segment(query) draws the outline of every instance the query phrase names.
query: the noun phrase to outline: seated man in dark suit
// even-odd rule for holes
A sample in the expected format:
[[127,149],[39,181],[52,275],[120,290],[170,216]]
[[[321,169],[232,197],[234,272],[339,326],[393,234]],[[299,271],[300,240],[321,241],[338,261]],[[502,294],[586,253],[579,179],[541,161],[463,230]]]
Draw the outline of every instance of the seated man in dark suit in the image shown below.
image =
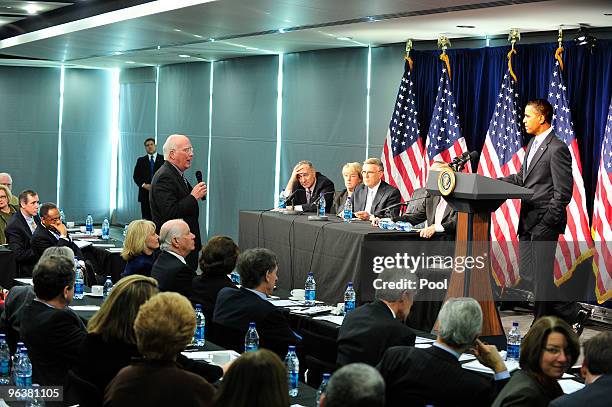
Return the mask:
[[285,197],[295,192],[294,198],[288,200],[298,206],[295,209],[307,212],[316,212],[318,207],[317,203],[323,192],[326,205],[326,212],[330,213],[333,209],[333,193],[335,188],[333,182],[321,173],[316,171],[313,165],[310,161],[300,161],[294,168],[290,179],[285,189]]
[[31,242],[32,248],[37,258],[40,258],[45,250],[50,247],[69,247],[80,261],[85,259],[80,249],[72,240],[65,225],[61,221],[60,213],[57,207],[54,203],[44,203],[40,208],[41,226],[34,231]]
[[68,306],[73,299],[75,277],[73,260],[67,257],[52,255],[41,260],[36,266],[33,273],[34,292],[36,296],[29,305],[25,306],[22,312],[21,335],[26,346],[33,366],[33,383],[37,383],[42,386],[63,385],[68,371],[77,361],[79,348],[86,335],[86,329],[83,322]]
[[573,393],[562,396],[552,401],[548,407],[602,407],[610,405],[610,395],[612,395],[612,332],[602,332],[586,341],[583,345],[584,353],[584,359],[581,369],[581,373],[585,380],[586,387]]
[[[363,174],[363,184],[357,186],[353,195],[353,212],[356,217],[362,220],[370,220],[377,216],[384,216],[383,210],[394,204],[399,204],[401,200],[401,195],[399,190],[382,180],[384,173],[383,165],[381,160],[377,158],[369,158],[363,162],[362,176]],[[394,216],[398,215],[400,210],[399,206],[390,210]]]
[[173,291],[181,294],[188,298],[190,297],[192,281],[195,276],[195,271],[188,266],[185,259],[195,248],[195,235],[191,233],[189,227],[186,222],[180,219],[175,219],[167,221],[163,224],[160,230],[160,245],[162,252],[153,265],[151,272],[151,277],[155,278],[158,282],[160,291]]
[[[343,365],[360,362],[373,366],[377,365],[388,347],[404,345],[414,346],[416,335],[404,322],[412,306],[418,283],[417,276],[406,269],[385,269],[374,282],[376,287],[375,301],[361,306],[350,312],[344,319],[337,338],[338,348],[337,365]],[[404,282],[412,288],[400,289],[387,288],[389,283],[394,284],[398,282]]]
[[[507,383],[510,376],[504,363],[494,345],[486,345],[477,339],[482,329],[483,314],[477,301],[471,298],[451,298],[443,306],[439,315],[439,335],[431,348],[423,349],[403,346],[388,349],[377,367],[386,382],[386,399],[388,407],[401,406],[422,406],[426,405],[445,406],[490,406],[499,391]],[[462,368],[458,360],[462,353],[471,348],[480,362],[495,372],[495,381]]]
[[213,321],[217,324],[230,328],[241,333],[243,338],[250,322],[255,322],[260,341],[260,346],[274,351],[284,357],[289,346],[298,344],[298,338],[290,328],[288,323],[281,311],[267,300],[267,295],[272,294],[277,278],[278,261],[276,256],[272,251],[262,248],[245,250],[238,258],[236,268],[240,275],[242,285],[240,289],[224,288],[219,292],[214,311]]
[[19,194],[19,200],[20,210],[15,213],[8,222],[5,230],[5,234],[9,248],[13,251],[20,271],[19,276],[30,276],[39,256],[35,254],[31,247],[31,240],[34,230],[41,225],[40,217],[38,216],[39,200],[37,193],[31,190],[25,190]]

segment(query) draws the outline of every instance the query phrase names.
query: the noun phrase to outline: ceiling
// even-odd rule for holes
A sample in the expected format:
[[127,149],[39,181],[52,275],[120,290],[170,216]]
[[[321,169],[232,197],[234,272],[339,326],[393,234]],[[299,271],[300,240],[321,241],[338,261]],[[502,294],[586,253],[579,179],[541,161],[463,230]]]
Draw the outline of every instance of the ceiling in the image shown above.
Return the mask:
[[[112,1],[76,0],[59,2],[43,1],[0,0],[0,29],[0,56],[5,64],[66,65],[112,68],[151,66],[193,61],[213,61],[246,56],[275,54],[332,48],[373,46],[415,40],[436,40],[441,34],[451,38],[478,38],[506,36],[511,28],[518,28],[522,34],[557,30],[561,25],[568,31],[583,23],[594,28],[612,28],[612,2],[603,0],[508,0],[504,1],[462,0],[458,1],[434,0],[206,0]],[[33,7],[39,8],[35,15],[29,14]]]

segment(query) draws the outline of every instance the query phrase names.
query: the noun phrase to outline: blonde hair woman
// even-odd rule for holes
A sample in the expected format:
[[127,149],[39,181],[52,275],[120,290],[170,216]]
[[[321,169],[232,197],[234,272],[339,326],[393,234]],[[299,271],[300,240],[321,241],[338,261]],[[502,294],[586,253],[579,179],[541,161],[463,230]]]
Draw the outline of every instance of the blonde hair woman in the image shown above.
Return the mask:
[[6,242],[5,231],[8,221],[16,211],[16,208],[10,204],[12,197],[10,190],[5,185],[0,185],[0,244],[5,244]]
[[127,263],[121,277],[137,274],[150,276],[152,267],[159,253],[159,237],[156,232],[156,228],[153,222],[146,220],[135,220],[129,224],[121,256]]
[[334,195],[334,213],[341,215],[341,213],[344,209],[344,205],[346,201],[347,197],[351,197],[356,187],[363,182],[362,167],[361,163],[357,162],[349,162],[344,165],[342,169],[342,174],[344,182],[346,188],[341,191],[337,191]]

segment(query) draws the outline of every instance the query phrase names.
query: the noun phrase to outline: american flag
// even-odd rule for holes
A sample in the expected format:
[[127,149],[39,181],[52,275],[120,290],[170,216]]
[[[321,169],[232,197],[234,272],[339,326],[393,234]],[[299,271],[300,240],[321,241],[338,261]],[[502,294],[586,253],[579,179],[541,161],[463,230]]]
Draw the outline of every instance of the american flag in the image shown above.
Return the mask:
[[564,234],[559,237],[554,264],[554,281],[557,286],[568,280],[571,276],[577,265],[593,255],[593,243],[589,231],[588,215],[586,208],[586,197],[582,174],[582,169],[576,136],[573,127],[566,90],[562,74],[562,64],[559,50],[556,55],[557,59],[551,75],[548,99],[553,107],[553,117],[552,124],[555,135],[567,144],[572,158],[572,165],[573,185],[572,198],[566,209],[567,215],[567,224]]
[[[445,68],[442,68],[435,105],[428,133],[427,142],[427,170],[434,161],[438,161],[451,162],[454,157],[459,156],[468,151],[464,137],[463,138],[459,124],[459,118],[456,112],[456,105],[450,85],[450,66],[447,57],[444,53],[441,57],[446,63]],[[465,166],[467,172],[471,172],[471,168],[469,164]]]
[[399,189],[403,201],[409,200],[415,189],[423,187],[424,183],[423,175],[424,159],[424,153],[421,139],[419,135],[419,129],[415,99],[415,89],[411,69],[412,61],[406,57],[404,73],[400,84],[392,117],[389,126],[381,159],[384,165],[384,178],[390,184]]
[[[487,132],[477,172],[482,175],[493,178],[498,178],[518,173],[524,160],[525,150],[522,145],[519,111],[517,107],[518,96],[514,74],[509,68],[504,76],[498,96],[496,106]],[[498,285],[502,287],[511,287],[517,284],[519,278],[518,245],[517,229],[521,204],[520,199],[509,199],[494,212],[491,217],[491,264],[493,275]]]
[[595,242],[595,252],[593,262],[593,267],[596,277],[595,290],[599,304],[612,298],[612,251],[609,242],[612,242],[612,207],[610,203],[612,196],[612,100],[611,102],[608,114],[603,143],[601,148],[601,152],[594,205],[592,226],[593,232],[593,238]]

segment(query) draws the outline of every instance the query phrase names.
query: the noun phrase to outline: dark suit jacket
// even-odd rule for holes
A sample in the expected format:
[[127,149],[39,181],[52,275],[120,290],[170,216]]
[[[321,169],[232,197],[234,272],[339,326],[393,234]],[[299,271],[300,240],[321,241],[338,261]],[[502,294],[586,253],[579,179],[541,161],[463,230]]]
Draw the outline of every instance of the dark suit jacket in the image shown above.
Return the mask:
[[155,278],[158,282],[160,291],[170,291],[177,292],[190,299],[192,280],[196,274],[189,266],[184,264],[172,254],[163,250],[151,268],[151,277]]
[[223,288],[218,294],[214,311],[213,322],[228,327],[246,334],[250,322],[255,322],[260,339],[260,346],[274,351],[280,354],[286,353],[288,345],[296,345],[298,340],[289,325],[286,319],[279,309],[266,300],[262,299],[254,293],[244,288],[237,289],[231,288]]
[[612,386],[612,375],[603,375],[593,383],[587,386],[582,389],[570,394],[562,396],[553,400],[549,405],[549,407],[606,407],[610,405],[610,398]]
[[155,174],[152,181],[152,186],[149,197],[153,221],[156,225],[158,234],[162,224],[169,220],[181,218],[188,224],[191,232],[196,236],[195,241],[195,249],[187,258],[187,262],[194,270],[197,269],[198,254],[201,248],[201,243],[199,223],[198,219],[199,213],[198,201],[191,194],[192,186],[183,181],[178,171],[170,162],[166,161]]
[[120,275],[123,277],[135,274],[150,276],[153,265],[160,253],[158,249],[150,255],[147,255],[143,253],[135,257],[130,259],[126,264],[123,273]]
[[518,407],[522,406],[537,407],[547,407],[552,399],[545,393],[543,388],[537,383],[535,379],[530,376],[523,370],[517,370],[512,376],[509,382],[501,391],[491,406],[494,407]]
[[388,349],[377,367],[386,383],[386,407],[433,405],[437,407],[450,406],[489,407],[494,399],[500,388],[507,384],[507,379],[497,382],[473,372],[463,369],[455,356],[444,350],[433,346],[425,349],[402,346]]
[[378,300],[358,307],[344,318],[337,340],[338,348],[337,365],[345,365],[351,363],[365,363],[375,367],[387,349],[393,346],[414,346],[416,335],[409,327],[394,317],[391,311],[385,303]]
[[[11,218],[8,223],[5,232],[9,248],[14,252],[16,260],[20,268],[20,275],[31,275],[32,270],[38,259],[31,247],[31,243],[32,233],[21,211],[17,211]],[[35,221],[39,228],[41,225],[40,216],[34,216]]]
[[13,354],[16,348],[16,344],[20,339],[21,324],[22,318],[23,308],[31,303],[35,295],[32,285],[25,285],[23,286],[15,286],[11,288],[5,300],[3,310],[0,319],[0,326],[7,335],[7,341]]
[[[418,199],[420,200],[411,202],[405,214],[397,218],[398,221],[403,221],[408,222],[414,225],[427,221],[428,225],[434,224],[436,210],[441,198],[440,196],[433,196],[429,194],[423,189],[416,189],[413,194],[414,199]],[[441,224],[444,228],[445,232],[454,236],[455,228],[456,230],[457,212],[448,204],[444,212]]]
[[[151,184],[152,178],[150,171],[149,156],[148,154],[138,158],[134,170],[133,175],[133,179],[135,183],[139,189],[138,198],[138,202],[149,202],[149,191],[141,187],[144,183]],[[157,154],[154,165],[154,173],[161,167],[164,162],[164,156],[160,154]]]
[[530,163],[530,167],[526,168],[528,155],[533,144],[533,138],[528,144],[524,162],[518,174],[502,178],[501,180],[520,186],[534,190],[534,194],[531,199],[522,199],[521,210],[518,230],[519,234],[526,232],[537,234],[548,228],[560,234],[564,232],[567,223],[566,208],[572,197],[573,181],[571,165],[571,156],[568,148],[563,141],[558,138],[553,131],[544,140]]
[[31,244],[37,259],[41,257],[45,249],[56,246],[65,246],[71,248],[73,251],[75,256],[80,260],[85,260],[83,254],[78,246],[73,241],[61,238],[59,239],[54,236],[47,228],[41,225],[42,226],[37,227],[32,237]]
[[204,273],[193,278],[192,285],[191,297],[190,299],[193,304],[201,304],[202,310],[205,315],[207,322],[212,320],[213,315],[218,294],[220,290],[226,287],[237,288],[235,284],[224,274]]
[[[384,214],[378,214],[378,212],[391,205],[399,203],[401,200],[401,195],[398,189],[381,180],[381,182],[374,198],[371,208],[371,214],[379,216],[384,216]],[[368,188],[365,184],[361,184],[356,187],[352,197],[353,203],[353,213],[365,210]],[[399,206],[391,210],[394,216],[398,215],[400,210]]]
[[315,203],[319,198],[321,193],[325,193],[324,197],[326,204],[326,213],[332,213],[333,197],[333,192],[335,188],[333,182],[319,172],[316,172],[316,181],[312,190],[311,198],[309,202],[306,202],[306,192],[304,187],[297,181],[293,184],[292,191],[296,193],[292,199],[295,205],[302,205],[303,212],[317,212],[317,206]]
[[42,386],[63,385],[68,371],[78,360],[78,350],[86,335],[86,329],[82,320],[70,308],[60,309],[53,308],[34,299],[30,304],[24,307],[21,324],[21,336],[28,350],[28,354],[33,366],[33,383],[37,383]]
[[335,191],[333,195],[333,200],[332,209],[330,212],[337,214],[341,213],[344,209],[344,205],[348,196],[348,191],[349,190],[345,189],[341,191]]

